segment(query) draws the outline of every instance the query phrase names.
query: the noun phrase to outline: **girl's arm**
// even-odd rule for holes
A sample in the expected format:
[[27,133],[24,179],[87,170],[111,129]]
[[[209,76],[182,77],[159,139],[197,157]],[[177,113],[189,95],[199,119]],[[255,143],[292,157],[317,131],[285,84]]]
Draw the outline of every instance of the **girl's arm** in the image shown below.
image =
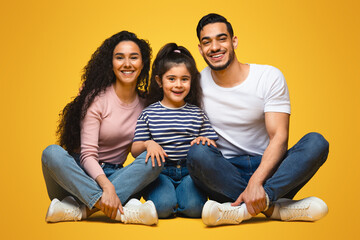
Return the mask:
[[159,165],[157,166],[161,166],[161,162],[165,162],[165,157],[167,157],[168,156],[161,146],[159,144],[152,140],[148,140],[146,141],[139,141],[133,142],[131,149],[131,152],[132,156],[136,158],[138,156],[143,152],[146,150],[147,152],[145,163],[147,163],[148,159],[151,158],[152,166],[155,167],[155,159]]

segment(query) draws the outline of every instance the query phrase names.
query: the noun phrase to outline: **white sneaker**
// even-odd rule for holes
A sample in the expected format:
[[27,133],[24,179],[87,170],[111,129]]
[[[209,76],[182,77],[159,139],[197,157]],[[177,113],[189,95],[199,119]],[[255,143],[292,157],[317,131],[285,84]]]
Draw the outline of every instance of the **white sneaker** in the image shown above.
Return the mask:
[[328,212],[328,207],[324,201],[316,197],[309,197],[297,201],[289,199],[280,199],[274,202],[274,210],[272,216],[269,218],[276,219],[286,221],[315,221],[320,219],[324,217]]
[[128,201],[128,202],[123,208],[124,214],[120,214],[119,210],[118,213],[115,219],[125,223],[134,223],[148,225],[153,225],[158,223],[158,218],[156,209],[154,203],[150,200],[142,204],[139,200],[135,199],[132,199]]
[[46,222],[53,222],[70,221],[74,221],[81,220],[82,214],[79,204],[76,201],[72,196],[68,196],[61,201],[55,198],[52,201],[49,207],[45,218]]
[[208,200],[205,204],[202,211],[202,219],[204,224],[208,226],[213,226],[229,224],[238,224],[245,220],[250,219],[252,216],[248,213],[245,203],[238,206],[231,206],[231,203],[225,203],[221,204],[217,202],[212,200]]

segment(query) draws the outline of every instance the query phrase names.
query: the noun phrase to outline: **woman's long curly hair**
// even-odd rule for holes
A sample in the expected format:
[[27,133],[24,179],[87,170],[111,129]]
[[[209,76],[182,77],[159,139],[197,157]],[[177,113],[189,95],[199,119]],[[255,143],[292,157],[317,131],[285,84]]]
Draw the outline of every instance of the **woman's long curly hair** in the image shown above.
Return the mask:
[[137,44],[140,50],[143,66],[136,83],[136,91],[139,96],[143,98],[146,97],[149,83],[150,60],[152,51],[149,44],[146,40],[140,39],[133,33],[126,31],[122,31],[105,40],[102,44],[93,54],[88,64],[84,67],[81,79],[82,81],[82,87],[79,94],[75,97],[73,101],[67,104],[60,114],[60,119],[57,134],[59,137],[59,144],[69,152],[78,152],[80,148],[80,124],[86,114],[87,110],[96,96],[105,91],[107,87],[116,82],[116,78],[113,69],[112,61],[113,59],[113,52],[118,43],[124,41],[131,41]]
[[184,101],[191,104],[195,105],[201,108],[202,106],[202,89],[200,83],[200,74],[197,69],[195,61],[193,57],[189,51],[183,46],[179,46],[175,43],[168,43],[161,48],[156,57],[152,66],[152,72],[151,76],[150,83],[149,93],[146,99],[146,104],[147,106],[155,102],[162,100],[164,96],[163,89],[157,84],[156,79],[156,75],[162,80],[163,75],[168,71],[174,66],[180,64],[185,64],[185,65],[191,76],[191,83],[190,90]]

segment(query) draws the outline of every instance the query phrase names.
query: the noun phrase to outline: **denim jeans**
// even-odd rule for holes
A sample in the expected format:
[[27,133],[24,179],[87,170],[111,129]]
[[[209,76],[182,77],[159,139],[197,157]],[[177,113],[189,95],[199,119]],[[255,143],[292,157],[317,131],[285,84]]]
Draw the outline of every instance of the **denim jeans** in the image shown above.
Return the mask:
[[[210,198],[220,202],[234,202],[245,189],[250,178],[259,165],[261,161],[262,156],[242,156],[226,159],[217,148],[205,146],[201,145],[194,145],[189,149],[187,164],[191,176],[195,184],[207,192]],[[317,133],[310,133],[306,135],[287,152],[276,171],[271,177],[267,179],[263,186],[265,191],[269,197],[270,203],[275,201],[280,198],[287,198],[292,199],[296,194],[311,178],[315,174],[322,164],[326,161],[329,149],[329,143],[325,140],[323,136]]]
[[[50,145],[43,151],[42,158],[42,165],[43,173],[50,199],[57,198],[60,200],[69,195],[73,196],[86,205],[90,210],[100,198],[103,192],[101,188],[94,179],[89,176],[80,165],[79,160],[79,154],[70,154],[61,147],[57,145]],[[163,167],[152,167],[150,162],[146,164],[144,160],[145,156],[141,155],[130,164],[125,167],[119,166],[115,166],[111,164],[103,164],[103,168],[104,172],[115,188],[117,194],[122,204],[124,204],[133,196],[139,193],[144,188],[158,177]]]
[[152,200],[156,207],[159,218],[168,218],[175,213],[188,217],[199,218],[201,215],[202,208],[207,199],[206,194],[197,187],[194,184],[188,172],[185,161],[183,162],[166,162],[164,168],[158,178],[144,190],[144,198],[147,200]]

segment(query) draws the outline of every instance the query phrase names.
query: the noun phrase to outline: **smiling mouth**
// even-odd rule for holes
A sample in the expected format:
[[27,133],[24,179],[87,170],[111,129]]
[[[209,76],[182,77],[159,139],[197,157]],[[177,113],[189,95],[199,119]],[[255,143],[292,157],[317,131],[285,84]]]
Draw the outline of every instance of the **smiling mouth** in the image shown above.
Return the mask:
[[174,93],[176,95],[181,95],[184,91],[179,92],[177,91],[172,91],[172,93]]
[[214,60],[218,60],[222,59],[225,54],[226,53],[216,53],[218,54],[213,54],[209,55],[210,58]]
[[121,71],[121,73],[123,73],[125,75],[130,75],[134,73],[136,71],[131,71],[127,70],[125,71]]

